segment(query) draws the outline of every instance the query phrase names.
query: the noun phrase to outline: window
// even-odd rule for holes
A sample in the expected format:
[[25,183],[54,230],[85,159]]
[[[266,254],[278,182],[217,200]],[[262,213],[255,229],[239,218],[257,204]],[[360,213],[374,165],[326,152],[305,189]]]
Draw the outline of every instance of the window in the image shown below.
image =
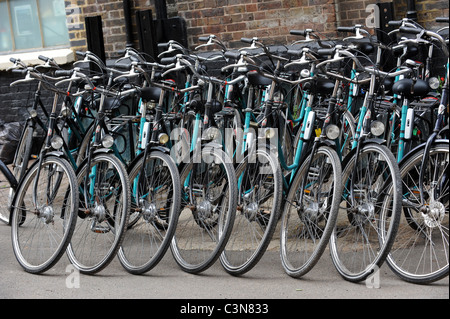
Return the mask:
[[69,46],[69,39],[67,26],[64,0],[0,0],[0,53],[4,53],[12,51],[36,49],[63,46]]

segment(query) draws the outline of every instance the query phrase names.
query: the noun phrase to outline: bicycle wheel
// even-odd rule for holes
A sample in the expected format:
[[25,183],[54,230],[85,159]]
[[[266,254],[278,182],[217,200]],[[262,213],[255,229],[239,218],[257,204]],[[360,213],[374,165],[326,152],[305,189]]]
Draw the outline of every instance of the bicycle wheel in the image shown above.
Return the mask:
[[342,170],[340,161],[336,151],[328,147],[319,147],[311,160],[311,155],[305,160],[291,183],[283,211],[281,222],[280,252],[282,264],[286,273],[292,277],[301,277],[311,270],[321,257],[328,243],[336,221],[342,189]]
[[0,160],[0,221],[9,224],[10,222],[10,217],[11,205],[13,198],[15,192],[17,187],[17,182],[11,172],[5,164]]
[[78,187],[75,174],[71,166],[66,160],[52,156],[43,159],[38,176],[39,161],[30,167],[18,189],[11,216],[12,240],[14,253],[19,263],[29,273],[41,273],[46,271],[56,264],[63,254],[70,240],[75,226],[78,209]]
[[[154,150],[148,155],[144,164],[144,158],[131,168],[129,176],[132,187],[132,204],[128,230],[118,254],[120,262],[127,271],[134,274],[140,274],[148,271],[157,265],[168,249],[175,230],[179,215],[181,196],[180,180],[178,170],[174,162],[168,155]],[[141,169],[145,165],[144,171],[145,177],[140,179]]]
[[233,275],[241,275],[252,269],[263,256],[271,240],[279,218],[282,195],[282,183],[281,168],[276,157],[262,145],[258,145],[258,150],[246,156],[236,169],[236,176],[238,184],[238,212],[235,217],[231,235],[220,258],[221,264],[227,272]]
[[[400,171],[403,187],[403,213],[401,217],[399,228],[394,244],[387,259],[388,264],[394,273],[407,282],[422,284],[434,282],[448,276],[449,270],[449,179],[448,171],[449,161],[449,141],[445,143],[441,142],[433,144],[428,154],[424,155],[424,148],[418,149],[400,164]],[[424,177],[424,196],[425,202],[421,205],[419,186],[419,176],[424,156],[428,157],[428,163]]]
[[176,261],[183,271],[190,273],[198,273],[206,270],[217,260],[222,252],[230,235],[237,206],[237,189],[235,172],[230,159],[222,150],[204,145],[198,157],[192,157],[190,162],[184,166],[180,175],[180,179],[182,187],[181,194],[181,210],[175,233],[171,243],[171,251]]
[[[364,280],[381,266],[385,260],[393,243],[398,227],[401,211],[401,180],[397,162],[387,147],[372,142],[362,146],[359,153],[351,155],[343,166],[343,193],[335,228],[330,239],[330,247],[332,260],[340,275],[348,281],[357,282]],[[380,216],[390,217],[381,222]]]
[[123,165],[114,155],[105,153],[93,154],[89,168],[86,161],[82,164],[77,172],[77,179],[80,186],[80,199],[77,223],[73,236],[67,250],[68,256],[73,265],[83,273],[94,274],[105,268],[115,256],[123,240],[128,221],[130,206],[130,185],[126,171]]

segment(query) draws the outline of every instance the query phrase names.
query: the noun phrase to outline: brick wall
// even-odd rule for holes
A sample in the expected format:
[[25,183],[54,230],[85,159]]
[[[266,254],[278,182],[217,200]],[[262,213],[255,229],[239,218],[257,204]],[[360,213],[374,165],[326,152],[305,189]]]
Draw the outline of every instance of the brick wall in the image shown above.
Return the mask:
[[[337,13],[338,25],[343,26],[351,26],[357,24],[361,24],[365,25],[366,19],[369,13],[365,11],[368,5],[380,2],[393,2],[394,8],[395,19],[399,20],[407,16],[407,0],[397,0],[393,1],[385,0],[336,0],[337,4]],[[447,0],[415,0],[417,15],[417,21],[426,28],[436,28],[435,17],[449,16],[449,5]]]
[[197,38],[203,35],[216,34],[230,47],[243,46],[239,38],[256,36],[268,42],[277,43],[287,43],[294,39],[289,33],[289,29],[297,29],[312,28],[325,34],[334,33],[336,25],[334,0],[253,0],[249,1],[235,0],[178,0],[177,7],[179,15],[186,20],[188,31],[188,41],[191,46],[198,44]]
[[[192,47],[198,44],[198,37],[203,35],[216,34],[230,47],[241,47],[240,38],[257,36],[269,43],[288,43],[296,38],[289,35],[289,29],[298,29],[311,28],[322,33],[327,36],[336,36],[335,30],[337,26],[351,26],[359,23],[365,25],[367,16],[366,7],[377,2],[392,2],[387,0],[233,0],[166,0],[168,17],[179,16],[186,21],[188,36],[188,44]],[[84,23],[84,17],[100,15],[102,17],[105,48],[108,57],[113,57],[115,52],[124,48],[126,43],[126,31],[124,21],[123,0],[65,0],[69,21],[69,30],[71,45],[74,50],[86,50],[86,35]],[[434,20],[437,16],[448,16],[448,2],[444,0],[416,0],[416,9],[418,13],[418,22],[428,27],[435,27]],[[134,15],[139,10],[151,9],[156,18],[155,0],[130,0],[132,16],[134,45],[138,48]],[[395,18],[400,19],[406,16],[406,0],[395,0],[394,4]]]

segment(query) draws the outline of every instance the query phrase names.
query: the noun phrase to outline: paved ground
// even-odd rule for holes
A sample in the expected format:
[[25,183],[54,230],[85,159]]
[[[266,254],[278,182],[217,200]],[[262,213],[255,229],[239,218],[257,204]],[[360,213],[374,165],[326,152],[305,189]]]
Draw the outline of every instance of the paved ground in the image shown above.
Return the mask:
[[65,256],[53,269],[42,275],[32,275],[24,272],[15,259],[11,246],[9,225],[0,224],[0,268],[2,272],[0,279],[0,299],[14,299],[18,298],[35,299],[80,299],[103,298],[137,299],[144,298],[191,300],[191,304],[197,299],[214,299],[222,303],[226,299],[312,299],[317,298],[350,299],[354,298],[371,299],[449,299],[449,282],[447,278],[431,285],[421,286],[407,283],[399,279],[384,265],[380,271],[379,288],[369,288],[371,284],[362,283],[356,284],[347,282],[340,277],[335,270],[328,255],[324,255],[314,269],[302,279],[293,279],[284,273],[279,260],[278,251],[269,251],[254,269],[244,276],[236,278],[227,274],[218,263],[199,276],[185,273],[179,269],[169,252],[158,266],[147,274],[139,276],[128,274],[116,260],[103,271],[95,276],[75,275]]

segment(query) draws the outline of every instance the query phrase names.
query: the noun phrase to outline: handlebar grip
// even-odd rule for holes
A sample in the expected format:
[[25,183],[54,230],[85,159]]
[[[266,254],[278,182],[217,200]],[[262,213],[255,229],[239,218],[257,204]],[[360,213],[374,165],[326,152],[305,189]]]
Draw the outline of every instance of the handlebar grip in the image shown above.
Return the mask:
[[173,63],[175,63],[177,61],[177,57],[175,56],[173,57],[167,57],[161,58],[161,59],[160,63],[166,65]]
[[198,38],[199,41],[206,42],[208,41],[210,37],[208,36],[202,36]]
[[226,51],[224,54],[225,57],[228,58],[235,59],[239,59],[240,57],[240,52]]
[[401,27],[399,28],[400,32],[414,34],[419,34],[423,31],[422,29],[407,27]]
[[38,58],[39,59],[45,62],[48,62],[49,59],[51,59],[42,55],[39,55]]
[[337,31],[342,32],[349,32],[354,33],[356,32],[356,28],[353,26],[351,27],[339,27],[338,26]]
[[247,43],[251,44],[253,42],[253,38],[241,38],[241,42]]
[[321,56],[326,56],[333,55],[335,51],[335,48],[331,48],[329,49],[319,49],[317,50],[317,54]]
[[87,56],[86,55],[86,52],[78,51],[76,51],[76,55],[83,57]]
[[17,59],[16,59],[12,57],[9,59],[11,61],[9,62],[16,63]]
[[73,74],[73,70],[56,70],[54,73],[54,74],[56,77],[65,76],[71,76]]
[[168,42],[166,43],[158,43],[157,46],[160,50],[161,49],[165,50],[169,47],[169,43]]
[[17,74],[24,76],[26,73],[27,75],[28,70],[26,69],[12,69],[11,72]]
[[402,25],[403,21],[401,20],[393,20],[388,22],[388,26],[396,27],[400,27]]
[[290,30],[290,34],[294,35],[305,36],[306,36],[307,32],[306,30]]
[[449,17],[437,17],[435,21],[439,23],[449,23]]
[[287,52],[288,55],[293,56],[300,56],[302,53],[302,51],[298,50],[289,49]]
[[115,65],[114,63],[114,67],[118,69],[126,70],[130,70],[131,66],[131,64],[120,63],[116,63]]

